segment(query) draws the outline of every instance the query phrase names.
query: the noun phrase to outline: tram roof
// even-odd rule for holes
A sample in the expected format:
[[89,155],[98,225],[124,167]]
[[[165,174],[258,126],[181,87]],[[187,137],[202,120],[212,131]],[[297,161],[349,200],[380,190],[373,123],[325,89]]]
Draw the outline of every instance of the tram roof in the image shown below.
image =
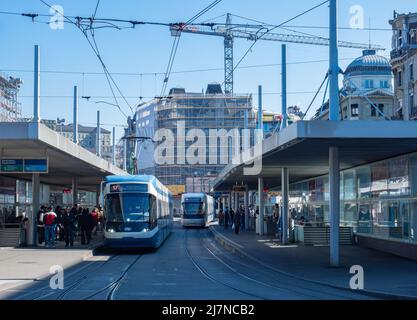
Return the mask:
[[106,182],[113,183],[120,183],[133,182],[152,183],[152,182],[157,179],[153,176],[149,175],[124,175],[120,176],[118,175],[115,175],[111,176],[107,176],[105,179]]

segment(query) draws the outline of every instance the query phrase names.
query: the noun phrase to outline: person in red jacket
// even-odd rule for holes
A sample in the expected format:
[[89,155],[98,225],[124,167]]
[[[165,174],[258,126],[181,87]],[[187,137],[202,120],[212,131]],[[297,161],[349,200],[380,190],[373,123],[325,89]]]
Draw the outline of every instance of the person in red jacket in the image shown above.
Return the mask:
[[50,207],[44,215],[43,220],[45,227],[45,246],[49,248],[50,247],[54,247],[55,245],[55,238],[56,226],[57,214],[54,212],[52,207]]

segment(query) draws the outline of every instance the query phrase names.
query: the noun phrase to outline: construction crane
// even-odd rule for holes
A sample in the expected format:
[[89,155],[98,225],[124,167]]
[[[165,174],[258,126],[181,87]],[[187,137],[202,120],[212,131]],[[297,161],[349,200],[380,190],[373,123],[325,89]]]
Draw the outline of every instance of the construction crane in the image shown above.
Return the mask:
[[[265,26],[259,25],[232,25],[231,13],[226,14],[226,24],[220,25],[212,23],[208,23],[199,25],[188,25],[184,23],[177,23],[170,25],[171,35],[177,37],[184,33],[224,37],[224,79],[225,93],[233,94],[233,73],[234,69],[233,56],[233,44],[234,38],[240,38],[252,41],[262,40],[304,44],[324,46],[329,46],[329,39],[323,37],[303,35],[272,33],[267,32]],[[386,50],[382,46],[342,41],[338,41],[338,47],[378,50]]]

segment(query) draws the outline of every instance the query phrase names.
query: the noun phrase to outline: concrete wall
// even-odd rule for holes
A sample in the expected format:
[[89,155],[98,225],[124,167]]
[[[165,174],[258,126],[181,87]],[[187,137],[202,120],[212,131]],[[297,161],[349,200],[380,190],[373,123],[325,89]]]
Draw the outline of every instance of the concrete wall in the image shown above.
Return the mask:
[[417,260],[417,244],[406,243],[399,241],[382,239],[374,237],[358,235],[354,235],[358,245],[361,246],[381,251],[385,252],[413,260]]

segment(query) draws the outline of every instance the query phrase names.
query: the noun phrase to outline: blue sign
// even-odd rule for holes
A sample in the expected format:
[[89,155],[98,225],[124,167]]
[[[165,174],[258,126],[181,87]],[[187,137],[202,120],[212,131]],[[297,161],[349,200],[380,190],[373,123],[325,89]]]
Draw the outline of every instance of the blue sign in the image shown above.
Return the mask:
[[48,173],[48,162],[46,158],[41,159],[1,159],[0,172],[15,173]]
[[48,169],[47,159],[25,159],[24,162],[24,172],[29,172],[31,173],[36,172],[43,173],[47,173]]
[[0,170],[3,172],[23,172],[23,159],[2,159],[1,162],[1,166]]

